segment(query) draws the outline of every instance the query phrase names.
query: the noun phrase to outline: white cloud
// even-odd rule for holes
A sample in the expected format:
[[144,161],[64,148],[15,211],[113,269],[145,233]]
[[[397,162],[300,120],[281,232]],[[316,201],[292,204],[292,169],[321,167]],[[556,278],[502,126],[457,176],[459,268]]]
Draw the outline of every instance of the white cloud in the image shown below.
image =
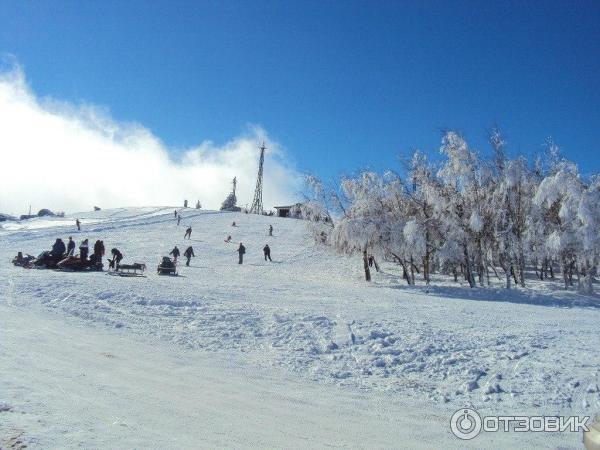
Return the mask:
[[263,196],[265,208],[295,200],[300,184],[300,175],[291,167],[281,146],[271,140],[261,127],[250,127],[247,133],[220,146],[208,141],[185,151],[175,160],[160,140],[142,125],[116,122],[104,109],[89,105],[77,106],[51,99],[38,99],[27,84],[23,71],[16,65],[11,69],[0,74],[0,213],[23,214],[31,203],[34,211],[43,208],[68,211],[90,210],[94,205],[105,207],[156,205],[181,205],[186,198],[192,207],[199,198],[204,208],[217,209],[231,188],[231,178],[238,176],[238,204],[251,203],[255,186],[260,144],[264,138],[268,148],[265,158],[264,192]]

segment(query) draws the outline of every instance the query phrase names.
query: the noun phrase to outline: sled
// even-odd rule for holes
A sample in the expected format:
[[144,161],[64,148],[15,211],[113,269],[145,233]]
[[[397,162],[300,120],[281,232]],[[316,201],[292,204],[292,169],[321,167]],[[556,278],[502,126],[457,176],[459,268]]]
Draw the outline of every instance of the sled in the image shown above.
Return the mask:
[[144,272],[147,266],[143,263],[134,263],[132,264],[121,264],[113,271],[108,272],[108,274],[120,276],[125,277],[145,277]]

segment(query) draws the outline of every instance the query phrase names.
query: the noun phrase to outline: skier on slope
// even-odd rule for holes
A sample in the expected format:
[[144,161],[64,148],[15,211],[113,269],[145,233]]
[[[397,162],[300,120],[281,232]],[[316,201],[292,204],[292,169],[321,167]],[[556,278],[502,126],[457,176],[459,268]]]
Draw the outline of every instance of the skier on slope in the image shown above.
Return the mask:
[[226,243],[230,243],[232,238],[231,235],[228,235],[226,239],[223,241]]
[[177,210],[174,210],[174,217],[177,218],[178,216],[178,214]]
[[269,262],[270,261],[272,261],[270,254],[270,248],[268,244],[267,243],[263,249],[265,261],[266,261],[268,257]]
[[243,255],[244,255],[246,250],[243,244],[241,242],[240,245],[237,251],[238,251],[239,256],[239,260],[238,264],[243,264]]
[[80,225],[81,223],[77,217],[75,224],[76,223],[77,230],[79,231],[81,230]]
[[179,214],[177,217],[177,226],[179,226],[181,221],[181,217]]
[[273,226],[271,225],[269,225],[269,236],[273,236]]
[[191,239],[192,228],[190,225],[186,230],[184,237],[185,240],[186,236],[188,239]]
[[73,256],[75,251],[76,245],[71,236],[70,235],[69,240],[67,246],[67,256]]
[[171,252],[168,254],[173,256],[173,260],[175,264],[176,263],[178,258],[180,255],[180,251],[176,245]]
[[190,265],[190,261],[192,257],[196,257],[195,256],[192,246],[190,246],[185,250],[184,255],[186,258],[186,266],[188,266]]

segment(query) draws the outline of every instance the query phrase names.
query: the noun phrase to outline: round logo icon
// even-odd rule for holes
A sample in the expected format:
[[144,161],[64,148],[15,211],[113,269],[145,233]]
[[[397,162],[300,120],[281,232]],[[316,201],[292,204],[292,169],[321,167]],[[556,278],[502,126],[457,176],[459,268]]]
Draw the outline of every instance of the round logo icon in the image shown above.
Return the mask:
[[482,420],[478,413],[474,409],[464,408],[466,409],[461,409],[455,412],[451,418],[450,425],[453,434],[460,439],[465,440],[469,440],[475,438],[480,432],[482,428]]

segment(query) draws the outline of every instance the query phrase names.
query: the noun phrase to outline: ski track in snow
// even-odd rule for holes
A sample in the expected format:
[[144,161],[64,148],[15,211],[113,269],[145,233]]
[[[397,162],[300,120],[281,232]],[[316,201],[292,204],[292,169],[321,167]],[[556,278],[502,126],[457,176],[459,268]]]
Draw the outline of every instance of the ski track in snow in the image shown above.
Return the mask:
[[[438,277],[430,288],[405,288],[395,266],[384,264],[370,285],[364,282],[360,258],[343,257],[313,243],[302,221],[241,214],[183,210],[181,225],[177,227],[172,208],[128,208],[76,214],[65,218],[41,219],[0,225],[0,301],[21,308],[39,304],[58,313],[160,339],[190,349],[226,355],[241,352],[261,367],[276,365],[308,379],[425,400],[513,413],[522,408],[539,408],[541,414],[592,414],[600,409],[600,358],[596,355],[600,344],[600,303],[597,298],[559,291],[555,285],[532,282],[528,290],[507,292],[501,289],[465,289]],[[15,268],[9,262],[18,250],[35,255],[51,246],[55,238],[72,235],[77,241],[103,239],[108,252],[115,246],[124,252],[126,262],[146,262],[148,278],[119,278],[100,273],[65,273]],[[182,252],[190,242],[196,255],[189,268],[179,264],[180,277],[158,277],[154,269],[161,256],[166,255],[176,243]],[[238,265],[236,249],[240,241],[248,248],[243,265]],[[261,249],[269,242],[274,263],[264,262]],[[187,225],[193,226],[192,241],[182,239]],[[75,231],[74,218],[82,220],[82,232]],[[275,236],[267,237],[267,226],[273,223]],[[231,245],[222,241],[230,233],[233,237]]]

